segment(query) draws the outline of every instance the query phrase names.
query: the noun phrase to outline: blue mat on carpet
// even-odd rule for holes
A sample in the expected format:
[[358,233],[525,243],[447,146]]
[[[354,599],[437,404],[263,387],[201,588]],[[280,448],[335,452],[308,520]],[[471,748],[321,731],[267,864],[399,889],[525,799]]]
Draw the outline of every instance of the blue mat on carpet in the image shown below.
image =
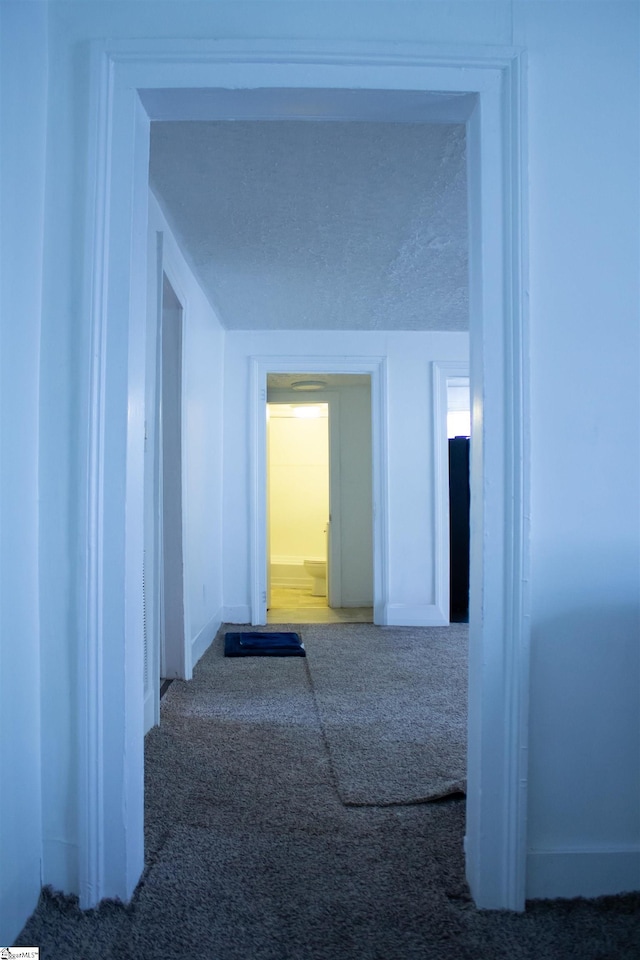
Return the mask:
[[225,636],[224,657],[259,656],[306,656],[304,646],[297,633],[289,632],[227,632]]

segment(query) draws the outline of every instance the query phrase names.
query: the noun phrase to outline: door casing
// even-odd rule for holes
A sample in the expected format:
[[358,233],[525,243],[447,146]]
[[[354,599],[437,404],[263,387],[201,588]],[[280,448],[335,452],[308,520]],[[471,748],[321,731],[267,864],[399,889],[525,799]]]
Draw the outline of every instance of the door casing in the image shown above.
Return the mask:
[[[441,118],[462,120],[467,125],[469,218],[472,409],[472,502],[470,691],[466,863],[471,892],[479,907],[523,909],[525,892],[529,655],[529,471],[528,349],[525,295],[527,221],[524,56],[512,47],[459,46],[454,48],[378,43],[317,43],[277,41],[147,40],[97,41],[91,48],[85,219],[87,241],[83,312],[90,324],[86,361],[90,384],[86,445],[86,507],[79,535],[86,545],[79,562],[80,583],[78,673],[79,890],[81,907],[94,906],[103,896],[129,900],[143,870],[143,609],[142,596],[144,483],[146,231],[150,119],[187,118],[189,90],[208,91],[209,119],[225,119],[233,96],[260,118],[297,118],[286,91],[328,91],[333,111],[354,110],[356,89],[369,110],[385,100],[379,91],[421,96],[421,119],[428,121],[432,106]],[[260,578],[252,571],[252,610],[260,609]],[[264,462],[263,440],[253,430],[254,463]],[[384,570],[378,569],[377,598],[383,596]],[[264,532],[252,525],[252,537],[260,539],[264,558]],[[257,477],[251,478],[254,522]]]
[[[310,374],[369,374],[371,379],[372,437],[373,537],[374,568],[373,573],[374,623],[385,623],[386,598],[388,594],[386,560],[387,513],[386,475],[384,469],[386,454],[386,359],[378,357],[320,357],[316,355],[283,356],[254,356],[250,362],[250,442],[251,458],[250,465],[251,487],[250,499],[251,623],[258,626],[267,622],[267,458],[265,405],[267,401],[267,377],[269,373],[296,373],[302,370]],[[339,462],[339,433],[330,427],[330,461],[333,465],[330,485],[334,491],[331,509],[336,505],[335,488],[337,480],[335,468]],[[333,544],[331,560],[333,585],[339,575],[339,541]],[[326,396],[335,417],[340,417],[336,397],[331,397],[330,390]],[[334,586],[332,592],[338,600]]]
[[[264,408],[267,401],[267,378],[270,373],[298,373],[302,370],[312,374],[375,373],[371,378],[371,399],[373,441],[372,462],[373,514],[373,569],[374,623],[384,623],[386,571],[382,555],[378,556],[376,565],[376,551],[385,533],[386,511],[380,510],[380,523],[376,526],[376,490],[381,501],[386,503],[385,480],[382,461],[376,461],[376,454],[381,455],[386,446],[381,375],[385,368],[385,361],[381,358],[319,357],[315,356],[253,357],[251,361],[251,418],[252,454],[251,475],[253,479],[250,528],[253,534],[250,546],[252,575],[251,624],[258,625],[267,623],[268,571],[268,551],[267,493],[268,485],[267,454],[267,432]],[[328,390],[317,395],[318,402],[329,404],[329,500],[332,523],[327,586],[332,608],[342,604],[342,526],[340,492],[340,396],[334,391]],[[265,530],[264,538],[265,550],[261,555],[263,541],[255,532]],[[264,449],[264,461],[258,461]],[[376,584],[379,596],[376,606]]]

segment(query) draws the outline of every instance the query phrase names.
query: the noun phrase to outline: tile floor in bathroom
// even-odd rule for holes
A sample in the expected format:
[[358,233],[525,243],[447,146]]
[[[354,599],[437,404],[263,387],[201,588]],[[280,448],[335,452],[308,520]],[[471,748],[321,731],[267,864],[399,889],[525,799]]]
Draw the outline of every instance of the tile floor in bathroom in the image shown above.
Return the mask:
[[310,588],[273,587],[271,589],[271,604],[267,613],[267,622],[271,624],[282,623],[373,623],[373,607],[339,608],[328,608],[326,597],[313,596]]

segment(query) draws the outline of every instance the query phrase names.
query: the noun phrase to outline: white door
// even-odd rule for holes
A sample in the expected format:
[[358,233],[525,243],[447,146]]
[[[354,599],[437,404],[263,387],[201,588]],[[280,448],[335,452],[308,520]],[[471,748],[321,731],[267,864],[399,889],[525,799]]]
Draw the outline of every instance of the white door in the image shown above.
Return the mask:
[[161,678],[185,677],[185,643],[183,569],[182,508],[182,338],[183,316],[182,306],[165,275],[163,283],[161,389],[161,509],[160,513],[161,535],[161,625],[160,629],[161,645]]

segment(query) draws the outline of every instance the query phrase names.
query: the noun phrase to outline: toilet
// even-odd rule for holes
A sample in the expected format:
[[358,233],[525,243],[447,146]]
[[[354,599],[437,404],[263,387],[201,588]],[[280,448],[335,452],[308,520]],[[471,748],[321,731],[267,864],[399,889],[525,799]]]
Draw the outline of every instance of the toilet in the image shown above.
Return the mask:
[[312,595],[322,597],[327,595],[327,586],[326,582],[327,570],[327,565],[326,561],[318,560],[304,560],[303,565],[306,573],[313,578]]

